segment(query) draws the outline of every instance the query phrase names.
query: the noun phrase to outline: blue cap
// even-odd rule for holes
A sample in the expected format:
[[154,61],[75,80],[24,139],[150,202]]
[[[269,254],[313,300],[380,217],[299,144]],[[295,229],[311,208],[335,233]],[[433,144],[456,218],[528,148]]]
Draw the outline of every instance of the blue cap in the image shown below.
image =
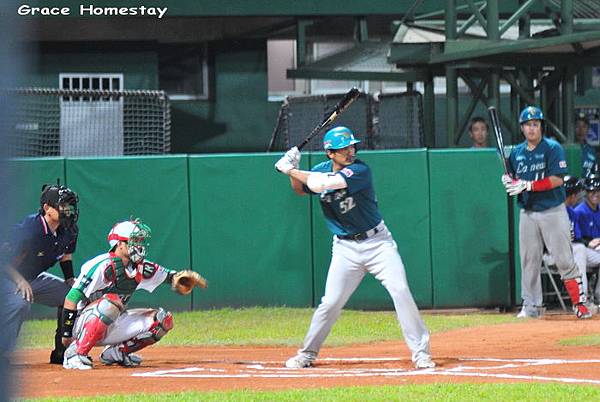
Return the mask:
[[525,123],[526,122],[530,120],[544,120],[544,115],[541,109],[535,106],[527,106],[521,111],[519,119],[519,124]]
[[333,149],[334,150],[341,149],[362,142],[359,140],[355,139],[353,132],[349,128],[342,126],[337,127],[333,128],[326,133],[323,140],[323,146],[325,150]]

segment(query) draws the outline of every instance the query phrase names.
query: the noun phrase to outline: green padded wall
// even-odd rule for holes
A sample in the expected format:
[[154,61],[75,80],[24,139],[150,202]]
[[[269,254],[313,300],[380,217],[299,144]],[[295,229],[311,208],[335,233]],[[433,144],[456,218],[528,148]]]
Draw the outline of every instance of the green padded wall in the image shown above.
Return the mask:
[[[187,156],[163,156],[157,157],[87,158],[66,159],[66,168],[68,183],[79,194],[80,206],[80,215],[79,222],[80,232],[77,250],[74,256],[76,273],[83,262],[108,250],[109,246],[106,240],[108,232],[115,223],[133,217],[139,217],[152,228],[152,236],[148,258],[170,269],[180,269],[190,267],[189,204],[187,165]],[[191,309],[191,296],[180,296],[173,293],[167,285],[163,284],[151,294],[145,291],[139,291],[132,298],[130,306],[162,307],[175,310]]]
[[24,159],[14,159],[6,161],[6,166],[8,175],[15,179],[11,181],[16,186],[12,191],[16,199],[10,207],[8,223],[16,223],[23,219],[26,215],[36,212],[39,208],[39,202],[42,185],[48,183],[56,183],[58,178],[61,184],[65,184],[65,162],[63,158],[48,158]]
[[[398,245],[398,249],[403,260],[410,288],[419,307],[431,307],[433,302],[432,287],[432,269],[429,242],[429,186],[427,172],[427,153],[425,149],[396,151],[361,151],[358,156],[371,167],[379,207],[386,223]],[[313,207],[313,221],[314,277],[314,304],[318,305],[323,294],[326,276],[331,257],[332,234],[326,228],[317,196],[312,198]],[[366,309],[393,309],[393,305],[388,293],[375,278],[368,274],[348,303],[348,307]],[[311,166],[324,160],[326,156],[322,153],[311,154]]]
[[[308,197],[299,197],[291,190],[288,177],[275,171],[273,166],[281,154],[229,154],[231,155],[189,156],[192,235],[192,260],[196,269],[209,279],[209,290],[194,290],[194,308],[204,307],[269,305],[310,306],[312,302],[312,279],[310,237],[310,203]],[[302,161],[302,167],[307,168],[306,156]]]
[[431,199],[431,242],[435,307],[464,307],[509,305],[509,272],[507,202],[505,192],[500,180],[502,172],[501,164],[493,149],[479,150],[462,150],[435,150],[429,152],[429,163]]

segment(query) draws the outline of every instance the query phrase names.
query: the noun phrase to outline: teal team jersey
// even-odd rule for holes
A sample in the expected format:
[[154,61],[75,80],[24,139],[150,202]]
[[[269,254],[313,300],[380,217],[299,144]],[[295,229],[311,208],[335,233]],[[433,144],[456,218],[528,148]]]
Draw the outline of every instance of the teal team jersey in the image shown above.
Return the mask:
[[582,167],[582,177],[588,177],[592,174],[597,174],[597,163],[596,152],[593,147],[586,143],[581,145]]
[[[322,210],[329,230],[336,235],[345,235],[361,233],[373,228],[383,219],[378,209],[377,202],[373,186],[370,168],[360,160],[356,160],[354,163],[335,173],[343,176],[347,184],[347,188],[333,191],[329,190],[319,194]],[[333,164],[330,159],[313,167],[310,171],[334,174],[332,170]],[[311,191],[305,187],[306,193]]]
[[[509,164],[514,177],[524,180],[531,181],[540,180],[550,176],[562,176],[567,174],[567,165],[564,150],[560,144],[554,140],[543,137],[540,143],[531,151],[527,149],[527,140],[516,146],[512,151],[509,158]],[[563,186],[559,186],[548,191],[534,192],[524,192],[518,195],[518,200],[519,206],[524,209],[534,211],[542,211],[559,205],[565,201],[566,195]]]

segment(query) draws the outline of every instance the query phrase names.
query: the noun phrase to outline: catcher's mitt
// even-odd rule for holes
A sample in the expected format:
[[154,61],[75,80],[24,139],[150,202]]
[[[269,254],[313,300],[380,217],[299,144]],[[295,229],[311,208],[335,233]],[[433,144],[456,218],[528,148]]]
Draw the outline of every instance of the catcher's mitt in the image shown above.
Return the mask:
[[178,293],[182,295],[186,295],[190,293],[196,285],[197,286],[203,288],[207,288],[208,285],[206,279],[201,276],[197,272],[189,270],[185,270],[177,272],[173,277],[172,282],[172,289]]

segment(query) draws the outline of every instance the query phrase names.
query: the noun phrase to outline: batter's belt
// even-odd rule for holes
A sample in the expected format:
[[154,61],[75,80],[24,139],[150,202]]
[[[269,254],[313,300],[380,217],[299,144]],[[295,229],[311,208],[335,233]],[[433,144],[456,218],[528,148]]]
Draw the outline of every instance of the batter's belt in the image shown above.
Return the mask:
[[382,220],[377,226],[364,232],[357,233],[353,234],[343,235],[336,235],[338,239],[347,240],[360,241],[365,240],[371,237],[384,230],[385,226],[384,222]]

